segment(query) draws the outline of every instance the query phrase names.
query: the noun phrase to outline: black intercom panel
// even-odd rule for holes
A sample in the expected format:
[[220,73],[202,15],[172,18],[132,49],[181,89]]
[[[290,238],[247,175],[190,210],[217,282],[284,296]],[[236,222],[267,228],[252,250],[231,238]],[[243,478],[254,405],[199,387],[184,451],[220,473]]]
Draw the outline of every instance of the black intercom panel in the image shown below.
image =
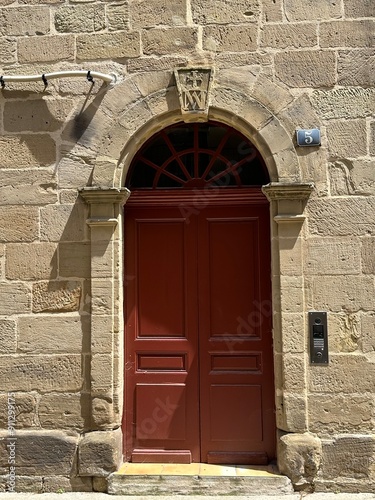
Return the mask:
[[328,341],[327,318],[327,312],[314,312],[308,312],[310,347],[310,362],[313,364],[328,364]]

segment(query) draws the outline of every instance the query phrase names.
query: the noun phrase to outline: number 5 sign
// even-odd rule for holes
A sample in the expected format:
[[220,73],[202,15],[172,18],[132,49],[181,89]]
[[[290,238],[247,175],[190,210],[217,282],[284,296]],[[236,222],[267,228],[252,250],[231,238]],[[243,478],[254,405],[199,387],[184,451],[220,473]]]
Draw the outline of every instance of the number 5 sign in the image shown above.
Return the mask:
[[296,130],[297,141],[297,145],[300,146],[319,146],[321,143],[321,139],[320,130],[318,129],[300,129]]

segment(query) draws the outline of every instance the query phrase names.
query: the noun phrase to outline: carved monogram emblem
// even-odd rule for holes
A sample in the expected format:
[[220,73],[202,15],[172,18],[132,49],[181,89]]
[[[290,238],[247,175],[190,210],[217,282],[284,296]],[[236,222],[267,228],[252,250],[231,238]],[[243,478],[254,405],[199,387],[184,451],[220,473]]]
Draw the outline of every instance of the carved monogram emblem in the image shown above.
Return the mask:
[[207,117],[208,113],[209,95],[211,85],[212,75],[211,69],[203,68],[188,69],[184,68],[175,70],[175,76],[179,95],[182,114],[193,113],[203,115]]

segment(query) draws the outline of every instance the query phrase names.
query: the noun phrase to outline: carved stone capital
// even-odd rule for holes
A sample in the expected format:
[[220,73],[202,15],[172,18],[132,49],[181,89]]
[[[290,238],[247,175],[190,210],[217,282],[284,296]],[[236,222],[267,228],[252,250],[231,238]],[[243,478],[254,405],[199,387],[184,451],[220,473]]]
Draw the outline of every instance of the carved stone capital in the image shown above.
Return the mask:
[[263,192],[270,202],[274,204],[274,214],[275,212],[274,221],[278,224],[288,224],[293,223],[302,226],[305,219],[303,213],[305,205],[314,188],[313,183],[297,184],[292,184],[278,183],[274,182],[262,187]]

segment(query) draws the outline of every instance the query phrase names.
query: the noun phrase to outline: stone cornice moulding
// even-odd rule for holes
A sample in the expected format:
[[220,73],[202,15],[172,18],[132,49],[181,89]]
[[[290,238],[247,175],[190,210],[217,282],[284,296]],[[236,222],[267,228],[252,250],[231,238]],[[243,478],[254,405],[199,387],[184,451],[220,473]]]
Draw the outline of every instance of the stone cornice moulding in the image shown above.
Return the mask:
[[262,191],[266,196],[269,201],[280,200],[307,200],[311,194],[314,189],[314,183],[287,183],[289,184],[283,183],[273,182],[262,187]]
[[131,193],[127,188],[108,188],[86,187],[79,190],[80,196],[84,199],[86,203],[91,204],[108,204],[106,203],[121,204],[119,203],[125,204]]

